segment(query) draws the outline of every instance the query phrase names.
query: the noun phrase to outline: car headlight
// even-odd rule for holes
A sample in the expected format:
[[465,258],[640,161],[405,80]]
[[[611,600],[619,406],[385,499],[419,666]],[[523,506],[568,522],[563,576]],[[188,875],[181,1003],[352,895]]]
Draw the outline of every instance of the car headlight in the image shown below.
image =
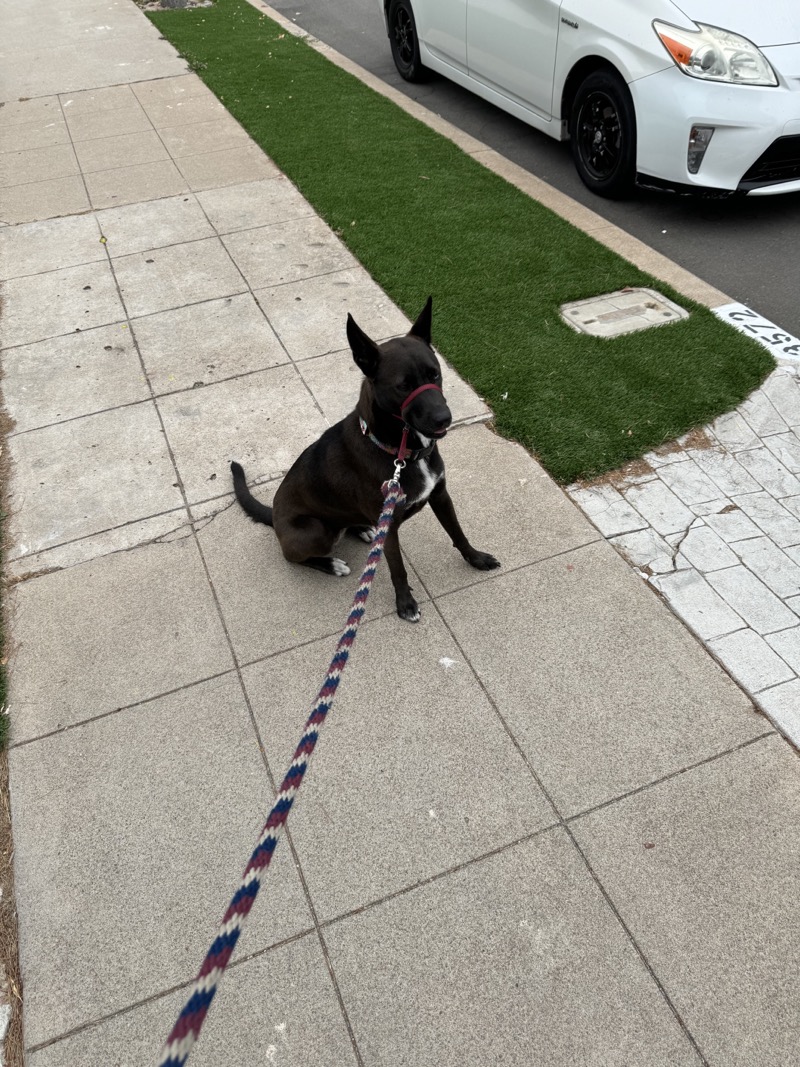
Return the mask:
[[697,31],[684,29],[654,20],[653,27],[659,38],[676,65],[687,75],[706,80],[756,86],[778,86],[778,80],[771,65],[757,47],[746,38],[719,28],[698,23]]

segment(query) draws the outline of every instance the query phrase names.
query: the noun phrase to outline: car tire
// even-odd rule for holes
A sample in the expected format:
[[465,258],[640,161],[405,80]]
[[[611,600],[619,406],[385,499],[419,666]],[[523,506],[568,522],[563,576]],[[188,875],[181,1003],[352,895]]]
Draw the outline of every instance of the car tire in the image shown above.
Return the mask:
[[596,194],[613,199],[621,199],[633,194],[636,176],[636,120],[633,100],[626,84],[616,72],[604,69],[593,72],[580,85],[575,95],[570,115],[569,128],[573,157],[579,175],[586,186]]
[[388,10],[387,23],[392,54],[397,70],[404,79],[410,82],[418,82],[426,79],[427,71],[420,59],[419,41],[412,7],[409,0],[391,0]]

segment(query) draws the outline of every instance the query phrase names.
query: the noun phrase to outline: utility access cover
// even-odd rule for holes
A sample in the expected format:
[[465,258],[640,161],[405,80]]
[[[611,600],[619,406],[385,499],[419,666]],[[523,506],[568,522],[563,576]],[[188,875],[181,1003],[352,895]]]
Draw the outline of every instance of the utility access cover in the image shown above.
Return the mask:
[[560,310],[564,320],[577,331],[600,337],[613,337],[687,318],[688,312],[654,290],[643,288],[627,288],[622,290],[562,305]]

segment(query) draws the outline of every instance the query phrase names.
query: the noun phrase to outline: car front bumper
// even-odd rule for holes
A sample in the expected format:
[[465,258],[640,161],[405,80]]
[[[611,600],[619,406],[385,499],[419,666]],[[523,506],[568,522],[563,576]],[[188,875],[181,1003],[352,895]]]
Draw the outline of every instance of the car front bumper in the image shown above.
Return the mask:
[[[780,49],[798,70],[794,77],[784,77],[778,87],[755,87],[702,81],[685,75],[675,66],[629,83],[637,115],[637,170],[645,184],[650,177],[659,185],[765,195],[800,190],[800,47]],[[690,132],[693,125],[713,127],[715,131],[697,174],[689,172],[687,158]]]

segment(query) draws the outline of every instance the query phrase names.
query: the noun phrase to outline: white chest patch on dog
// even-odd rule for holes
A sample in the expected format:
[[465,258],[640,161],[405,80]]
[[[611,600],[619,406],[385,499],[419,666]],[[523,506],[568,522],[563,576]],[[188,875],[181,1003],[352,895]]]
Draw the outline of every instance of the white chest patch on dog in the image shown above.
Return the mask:
[[427,500],[442,475],[438,474],[435,476],[426,460],[420,459],[417,463],[417,470],[423,481],[423,485],[421,491],[414,498],[409,497],[406,504],[408,506],[423,502]]

